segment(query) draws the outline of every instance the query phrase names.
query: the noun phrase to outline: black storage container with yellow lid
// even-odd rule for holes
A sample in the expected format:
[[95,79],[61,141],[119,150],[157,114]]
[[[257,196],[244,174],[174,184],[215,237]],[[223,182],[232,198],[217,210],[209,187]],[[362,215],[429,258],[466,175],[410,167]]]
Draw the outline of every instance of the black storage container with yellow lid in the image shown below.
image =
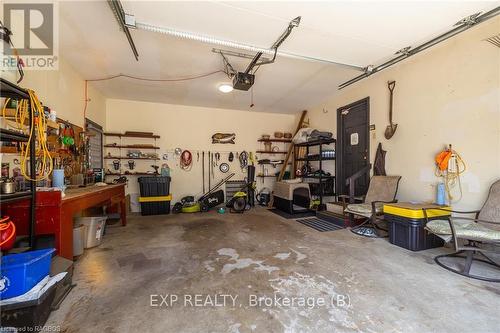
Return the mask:
[[443,246],[444,242],[440,237],[428,232],[425,228],[426,219],[423,208],[429,209],[427,213],[429,220],[440,219],[446,218],[451,214],[441,209],[451,209],[450,207],[444,206],[440,206],[433,204],[419,204],[402,202],[384,205],[384,216],[389,226],[389,239],[390,243],[412,251],[419,251]]

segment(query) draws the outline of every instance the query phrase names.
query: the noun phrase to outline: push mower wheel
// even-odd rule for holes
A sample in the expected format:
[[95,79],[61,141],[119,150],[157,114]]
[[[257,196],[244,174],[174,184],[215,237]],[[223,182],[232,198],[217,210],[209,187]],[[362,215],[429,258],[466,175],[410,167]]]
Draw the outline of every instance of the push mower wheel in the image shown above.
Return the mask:
[[232,207],[235,212],[244,212],[246,208],[247,203],[245,198],[236,198],[233,203],[233,207]]

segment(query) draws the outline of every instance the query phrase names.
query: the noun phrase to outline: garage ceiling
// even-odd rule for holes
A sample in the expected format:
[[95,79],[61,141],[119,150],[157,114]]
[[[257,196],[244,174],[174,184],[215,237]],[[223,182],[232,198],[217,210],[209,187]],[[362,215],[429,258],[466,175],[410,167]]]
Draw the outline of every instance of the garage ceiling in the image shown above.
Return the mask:
[[[493,9],[497,3],[488,1],[452,2],[283,2],[240,1],[236,2],[201,1],[197,2],[173,1],[122,1],[125,12],[135,15],[136,21],[238,42],[268,48],[285,29],[289,21],[297,16],[302,16],[301,25],[293,31],[280,50],[362,67],[381,63],[403,47],[417,44],[449,29],[460,19],[476,12]],[[101,78],[122,73],[136,76],[161,79],[188,77],[223,69],[221,57],[211,52],[212,45],[139,30],[131,31],[139,53],[139,62],[135,60],[127,41],[106,1],[82,2],[60,2],[60,55],[87,79]],[[252,92],[239,91],[223,94],[217,90],[218,85],[229,81],[225,74],[219,73],[201,79],[179,82],[145,82],[124,78],[91,83],[108,98],[126,99],[177,104],[269,112],[294,113],[314,106],[335,94],[340,83],[356,76],[361,72],[343,66],[279,57],[276,63],[259,68],[253,90],[254,107],[250,108]],[[244,70],[249,60],[230,58],[236,70]]]

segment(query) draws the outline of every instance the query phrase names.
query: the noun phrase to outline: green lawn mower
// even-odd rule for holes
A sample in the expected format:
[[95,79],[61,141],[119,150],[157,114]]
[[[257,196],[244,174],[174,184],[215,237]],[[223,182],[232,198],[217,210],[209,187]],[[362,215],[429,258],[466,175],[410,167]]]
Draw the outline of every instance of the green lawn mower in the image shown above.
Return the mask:
[[187,213],[206,212],[215,207],[224,203],[224,190],[219,190],[217,189],[236,174],[232,173],[222,180],[206,193],[202,195],[199,199],[195,201],[194,196],[187,196],[183,198],[173,206],[172,211],[173,214],[182,213]]

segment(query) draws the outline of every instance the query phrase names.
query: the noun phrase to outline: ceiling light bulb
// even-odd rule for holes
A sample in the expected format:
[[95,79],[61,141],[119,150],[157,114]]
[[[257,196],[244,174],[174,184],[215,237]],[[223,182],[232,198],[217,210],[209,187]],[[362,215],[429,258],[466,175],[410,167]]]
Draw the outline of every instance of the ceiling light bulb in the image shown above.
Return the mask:
[[222,84],[218,87],[219,91],[223,92],[224,93],[228,93],[232,91],[233,91],[233,86],[230,84],[224,83],[226,84]]

